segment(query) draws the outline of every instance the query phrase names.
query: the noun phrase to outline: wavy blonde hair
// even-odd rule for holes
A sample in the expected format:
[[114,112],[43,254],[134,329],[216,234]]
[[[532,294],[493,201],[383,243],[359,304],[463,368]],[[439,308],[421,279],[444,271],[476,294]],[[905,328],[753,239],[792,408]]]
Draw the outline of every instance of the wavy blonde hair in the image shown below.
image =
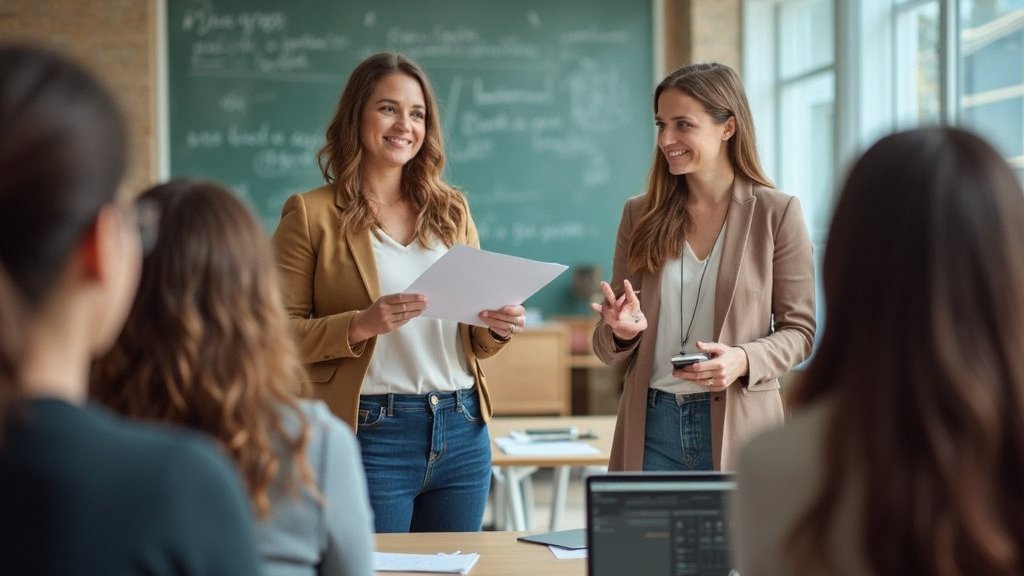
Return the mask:
[[[154,204],[159,210],[160,237],[150,254],[145,256],[138,295],[124,329],[113,349],[94,365],[91,393],[96,399],[119,412],[135,418],[180,424],[214,436],[238,467],[256,512],[263,518],[271,512],[268,491],[281,466],[274,449],[275,440],[286,445],[300,480],[316,494],[305,452],[309,437],[309,426],[294,397],[292,388],[303,380],[303,370],[286,320],[271,248],[254,216],[235,196],[217,184],[176,180],[146,191],[138,202]],[[290,412],[299,424],[297,433],[290,434],[285,428],[285,412]]]
[[[715,63],[704,63],[685,66],[667,76],[656,88],[653,99],[654,113],[658,112],[659,97],[665,90],[676,89],[688,94],[702,104],[715,124],[721,125],[731,117],[737,122],[735,132],[728,142],[728,156],[734,170],[748,180],[766,187],[774,186],[763,172],[757,151],[753,120],[742,83],[737,73],[726,65]],[[632,272],[653,271],[661,267],[664,262],[681,254],[686,235],[691,230],[692,220],[686,209],[687,188],[684,177],[671,174],[665,156],[656,148],[654,152],[646,190],[646,204],[633,230],[628,255],[627,266]]]
[[359,64],[349,77],[326,133],[326,143],[318,153],[317,162],[325,180],[346,203],[347,207],[342,217],[342,228],[361,230],[376,223],[376,219],[363,191],[363,148],[360,137],[362,113],[379,81],[390,74],[403,74],[417,81],[423,91],[426,109],[424,142],[418,154],[403,167],[402,192],[410,201],[416,213],[415,237],[420,244],[426,246],[435,238],[449,247],[456,242],[468,215],[466,199],[458,189],[442,180],[445,161],[443,137],[438,107],[433,89],[426,75],[416,63],[401,54],[381,53],[369,57]]

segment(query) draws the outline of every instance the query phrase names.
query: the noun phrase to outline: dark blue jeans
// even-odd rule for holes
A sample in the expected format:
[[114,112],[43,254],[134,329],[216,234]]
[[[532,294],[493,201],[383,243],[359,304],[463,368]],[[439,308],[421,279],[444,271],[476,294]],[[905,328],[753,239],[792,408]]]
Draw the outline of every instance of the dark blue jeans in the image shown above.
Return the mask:
[[709,471],[714,469],[711,445],[711,398],[709,393],[678,395],[653,389],[649,390],[645,433],[643,471],[678,471],[682,470]]
[[366,395],[359,400],[358,435],[377,532],[437,532],[480,531],[490,485],[491,467],[490,443],[486,425],[482,420],[476,389],[450,393],[434,393],[423,395]]

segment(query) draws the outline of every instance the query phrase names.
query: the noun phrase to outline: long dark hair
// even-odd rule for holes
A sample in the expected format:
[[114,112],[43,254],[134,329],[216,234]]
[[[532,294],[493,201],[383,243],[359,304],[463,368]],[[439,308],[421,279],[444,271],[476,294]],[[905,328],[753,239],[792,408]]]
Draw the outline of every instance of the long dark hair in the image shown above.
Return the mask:
[[378,82],[390,74],[403,74],[417,81],[423,93],[426,109],[424,142],[417,155],[403,167],[402,191],[409,199],[416,212],[415,233],[419,244],[427,245],[435,238],[449,247],[458,240],[468,215],[466,200],[460,191],[443,180],[445,155],[439,110],[431,83],[421,68],[411,59],[396,53],[380,53],[368,57],[353,70],[346,84],[326,133],[326,143],[318,153],[317,161],[325,180],[347,203],[348,208],[342,217],[342,228],[361,230],[375,223],[373,213],[363,193],[363,154],[360,132],[363,112]]
[[1007,575],[1024,571],[1024,337],[1024,192],[1006,162],[983,139],[957,128],[927,128],[886,137],[869,149],[848,174],[832,224],[824,261],[824,285],[827,321],[821,344],[793,401],[797,408],[827,397],[834,402],[822,451],[823,485],[788,537],[787,547],[794,574],[837,573],[840,568],[828,554],[828,527],[837,520],[840,497],[853,485],[863,489],[859,502],[860,545],[872,573],[882,575],[914,573],[943,575],[966,574]]
[[[179,424],[205,432],[218,441],[237,466],[247,486],[254,509],[263,517],[270,512],[269,488],[282,465],[274,450],[277,441],[291,449],[292,467],[309,486],[313,480],[305,456],[309,430],[293,395],[304,374],[287,322],[270,245],[253,213],[227,189],[209,182],[175,180],[142,193],[138,203],[159,210],[159,239],[143,262],[139,289],[127,322],[113,349],[94,365],[91,396],[119,412],[135,418]],[[299,423],[297,434],[286,432],[283,415],[287,409]]]
[[[126,167],[126,134],[122,117],[110,92],[91,74],[68,59],[48,51],[24,45],[4,45],[0,47],[0,265],[10,278],[11,296],[30,313],[48,298],[74,249],[103,206],[114,201]],[[15,361],[8,346],[0,346],[0,389],[0,428],[4,423],[17,394],[13,377]],[[10,311],[0,312],[1,333],[11,329]]]
[[5,429],[3,416],[7,414],[15,403],[18,387],[18,360],[23,342],[22,337],[24,329],[21,317],[21,309],[17,295],[15,294],[6,274],[0,265],[0,445],[2,447]]

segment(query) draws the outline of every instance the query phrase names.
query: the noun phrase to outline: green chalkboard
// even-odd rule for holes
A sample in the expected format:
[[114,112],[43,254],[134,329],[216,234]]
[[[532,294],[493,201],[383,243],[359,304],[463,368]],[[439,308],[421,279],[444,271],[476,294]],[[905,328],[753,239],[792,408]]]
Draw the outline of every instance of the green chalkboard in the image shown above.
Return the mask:
[[[348,74],[367,54],[397,50],[413,58],[426,70],[437,92],[446,139],[448,180],[465,190],[485,249],[571,265],[597,264],[607,277],[623,200],[642,190],[653,147],[651,96],[653,85],[652,2],[612,0],[167,0],[166,18],[170,175],[219,179],[248,200],[272,232],[286,196],[323,184],[314,159]],[[567,273],[527,303],[549,313],[582,313],[585,305],[570,294],[571,273]]]

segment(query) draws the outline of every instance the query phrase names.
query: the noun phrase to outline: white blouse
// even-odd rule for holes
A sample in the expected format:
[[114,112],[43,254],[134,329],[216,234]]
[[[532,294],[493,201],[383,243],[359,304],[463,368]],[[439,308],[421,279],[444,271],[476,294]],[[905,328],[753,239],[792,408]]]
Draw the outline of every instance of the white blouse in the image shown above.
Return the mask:
[[[393,332],[378,336],[361,389],[363,395],[395,393],[420,395],[432,392],[449,392],[473,387],[474,381],[468,367],[467,357],[459,339],[457,322],[417,317]],[[378,228],[370,235],[380,277],[381,295],[401,293],[423,272],[449,250],[444,244],[436,241],[427,249],[414,240],[407,246],[400,244]]]
[[[684,242],[683,257],[666,261],[661,274],[660,297],[660,308],[651,376],[650,387],[673,394],[687,394],[707,391],[705,386],[673,377],[670,358],[680,352],[680,341],[693,317],[692,324],[685,352],[697,352],[696,341],[709,342],[714,338],[715,289],[721,260],[722,244],[725,234],[724,225],[709,256],[703,261],[696,257],[688,242]],[[683,265],[684,285],[680,281],[680,269]],[[701,291],[697,302],[698,286]],[[702,272],[705,276],[701,284]]]

